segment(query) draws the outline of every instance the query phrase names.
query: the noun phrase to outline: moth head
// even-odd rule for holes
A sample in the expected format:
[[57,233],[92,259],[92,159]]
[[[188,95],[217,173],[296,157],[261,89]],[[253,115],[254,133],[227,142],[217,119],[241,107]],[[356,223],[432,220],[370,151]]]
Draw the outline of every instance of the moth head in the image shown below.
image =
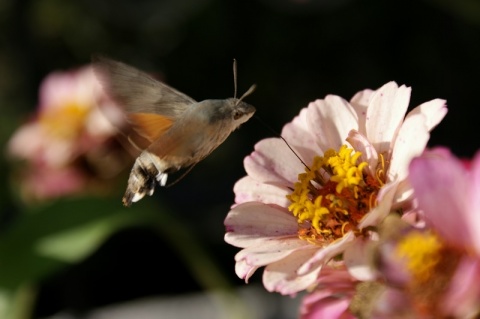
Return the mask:
[[234,129],[251,118],[256,111],[255,107],[241,100],[254,91],[255,86],[253,86],[240,98],[230,98],[223,100],[205,100],[199,103],[198,109],[202,109],[203,110],[202,114],[207,118],[211,124],[217,124],[222,123],[222,125],[227,125]]
[[246,121],[252,117],[256,110],[253,106],[243,102],[244,97],[245,98],[252,93],[253,93],[256,88],[256,86],[254,83],[238,100],[235,96],[232,100],[233,102],[232,119],[235,121],[241,122],[239,124],[246,122]]
[[231,118],[233,121],[239,125],[245,122],[252,117],[256,110],[253,106],[242,101],[240,101],[236,100],[233,106],[233,108],[231,114]]

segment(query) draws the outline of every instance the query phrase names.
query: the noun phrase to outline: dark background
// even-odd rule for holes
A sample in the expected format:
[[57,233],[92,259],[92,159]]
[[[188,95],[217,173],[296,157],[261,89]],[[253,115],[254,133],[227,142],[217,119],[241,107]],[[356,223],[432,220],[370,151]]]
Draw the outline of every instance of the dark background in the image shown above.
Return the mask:
[[[14,130],[35,110],[39,83],[53,70],[66,70],[89,63],[91,53],[103,53],[149,72],[159,72],[167,83],[197,100],[232,97],[233,93],[232,60],[237,58],[239,95],[255,82],[258,88],[246,101],[257,107],[257,114],[277,132],[311,101],[333,93],[349,99],[358,91],[367,88],[375,89],[392,80],[412,87],[411,107],[435,98],[446,98],[449,111],[445,119],[432,133],[429,146],[446,145],[458,156],[471,157],[478,148],[477,122],[480,63],[480,3],[473,0],[416,0],[394,1],[372,0],[164,0],[138,1],[128,0],[86,1],[46,0],[27,1],[3,0],[0,6],[1,45],[0,56],[0,98],[2,114],[0,136],[5,143]],[[108,239],[86,260],[50,274],[41,280],[35,310],[36,317],[51,315],[63,309],[79,313],[104,305],[152,295],[175,295],[204,289],[189,272],[171,244],[161,234],[141,226],[125,228]],[[157,190],[154,196],[143,200],[165,203],[175,211],[175,215],[196,238],[235,286],[245,285],[235,276],[233,256],[239,250],[223,243],[224,228],[223,221],[233,201],[233,184],[244,175],[243,158],[251,152],[255,143],[274,134],[253,118],[231,135],[225,143],[173,188]],[[3,224],[8,226],[20,211],[7,188],[1,196]],[[2,180],[9,181],[9,161],[1,160]],[[259,283],[261,271],[251,281]]]

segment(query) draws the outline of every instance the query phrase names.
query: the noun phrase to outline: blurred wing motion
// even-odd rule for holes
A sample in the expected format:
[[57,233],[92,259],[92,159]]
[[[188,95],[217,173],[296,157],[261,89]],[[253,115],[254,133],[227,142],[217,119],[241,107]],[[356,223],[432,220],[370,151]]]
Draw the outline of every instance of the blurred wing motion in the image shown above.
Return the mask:
[[[110,97],[124,109],[128,125],[125,134],[131,144],[139,151],[142,157],[149,156],[148,161],[155,164],[159,161],[149,152],[142,152],[161,138],[183,114],[186,110],[197,102],[184,94],[153,78],[146,73],[124,63],[100,56],[95,54],[92,58],[94,70],[97,76]],[[139,163],[139,158],[137,158],[129,178],[126,192],[123,198],[124,206],[130,206],[132,202],[136,201],[146,194],[152,194],[157,181],[161,184],[165,184],[167,175],[160,172],[157,167],[142,167]],[[167,153],[177,143],[171,138],[167,138],[161,153]]]
[[128,121],[130,125],[130,131],[126,133],[130,142],[138,149],[145,149],[157,139],[163,135],[184,112],[186,109],[197,101],[184,94],[153,78],[144,72],[121,62],[97,55],[94,55],[92,59],[95,72],[107,92],[119,105],[123,107]]

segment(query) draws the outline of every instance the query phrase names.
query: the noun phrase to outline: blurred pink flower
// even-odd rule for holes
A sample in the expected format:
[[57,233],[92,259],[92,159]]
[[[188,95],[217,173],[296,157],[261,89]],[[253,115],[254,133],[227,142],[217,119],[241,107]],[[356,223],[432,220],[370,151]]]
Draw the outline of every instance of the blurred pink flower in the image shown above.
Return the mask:
[[8,152],[14,158],[24,160],[28,165],[21,170],[21,189],[24,196],[31,199],[45,199],[85,191],[87,186],[91,184],[92,178],[98,175],[111,176],[118,173],[123,168],[125,159],[114,139],[118,132],[116,124],[121,125],[123,116],[118,108],[104,95],[100,84],[94,75],[92,67],[87,66],[71,71],[61,72],[57,71],[48,75],[41,84],[40,90],[39,104],[35,117],[17,130],[10,139],[8,146]]
[[352,273],[360,280],[368,279],[370,273],[362,268],[354,267],[358,258],[362,258],[362,250],[371,234],[365,227],[376,225],[391,211],[402,207],[410,198],[412,192],[406,181],[408,162],[423,151],[429,138],[429,133],[443,118],[447,111],[444,100],[436,99],[425,103],[415,108],[405,117],[410,97],[410,88],[389,82],[377,90],[365,90],[358,93],[349,102],[338,96],[328,95],[325,99],[314,101],[282,129],[282,135],[303,161],[307,167],[291,152],[280,138],[271,138],[260,141],[255,147],[255,151],[245,159],[244,164],[248,175],[238,181],[234,188],[236,203],[232,208],[225,220],[226,231],[225,242],[243,249],[236,255],[236,274],[247,281],[258,268],[266,266],[263,275],[263,283],[267,290],[288,294],[294,294],[315,285],[322,266],[334,257],[342,254]]
[[349,319],[356,317],[349,311],[349,306],[354,295],[357,281],[351,276],[345,268],[336,269],[328,267],[324,267],[317,280],[316,287],[303,298],[300,308],[300,319],[319,319],[323,318],[334,319]]
[[[389,318],[402,315],[406,318],[473,318],[480,313],[480,151],[468,167],[465,162],[456,158],[445,148],[437,148],[411,161],[409,179],[414,189],[416,200],[425,220],[426,228],[420,229],[404,225],[400,236],[382,242],[379,248],[379,254],[376,260],[380,261],[379,268],[387,285],[391,287],[379,300],[374,318]],[[399,294],[403,302],[399,304]]]

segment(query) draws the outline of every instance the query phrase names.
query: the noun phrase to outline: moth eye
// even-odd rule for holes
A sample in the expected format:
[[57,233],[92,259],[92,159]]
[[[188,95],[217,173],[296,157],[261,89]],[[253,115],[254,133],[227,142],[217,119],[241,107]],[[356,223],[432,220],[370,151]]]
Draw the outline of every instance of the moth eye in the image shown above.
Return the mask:
[[233,119],[236,120],[237,120],[242,117],[243,113],[237,110],[238,111],[234,111],[233,115]]

